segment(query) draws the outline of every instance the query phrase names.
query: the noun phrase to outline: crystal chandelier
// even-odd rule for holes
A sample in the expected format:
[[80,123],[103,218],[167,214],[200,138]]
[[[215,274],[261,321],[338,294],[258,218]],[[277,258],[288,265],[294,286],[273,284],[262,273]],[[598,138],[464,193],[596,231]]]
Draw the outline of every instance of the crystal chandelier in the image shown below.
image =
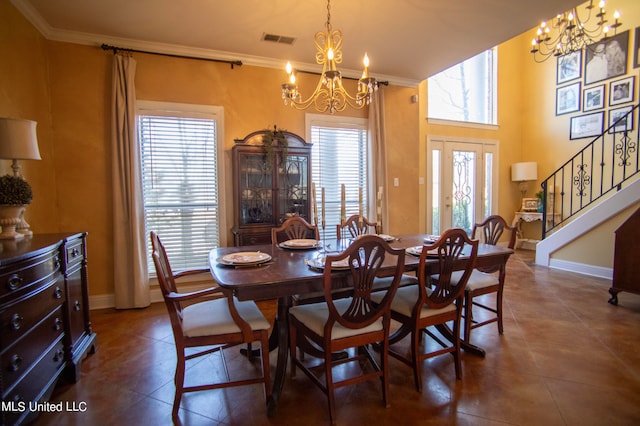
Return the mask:
[[327,0],[327,13],[326,30],[317,32],[314,37],[314,43],[316,47],[316,62],[323,67],[320,79],[313,93],[309,98],[303,100],[296,84],[295,71],[289,61],[286,66],[286,70],[289,76],[289,82],[282,84],[282,97],[285,104],[301,110],[314,105],[319,112],[328,112],[332,114],[338,111],[342,111],[348,106],[358,110],[371,103],[374,91],[377,90],[377,81],[368,75],[369,60],[365,52],[364,61],[364,68],[362,76],[358,81],[357,92],[354,96],[348,93],[343,86],[341,73],[337,68],[337,64],[342,63],[342,34],[340,30],[333,30],[330,21],[330,0]]
[[592,16],[596,7],[591,0],[586,7],[587,15],[585,19],[580,17],[576,8],[558,15],[552,22],[542,22],[537,31],[537,36],[532,41],[531,52],[536,62],[542,62],[553,56],[560,56],[580,50],[596,43],[600,37],[606,38],[611,28],[615,33],[621,24],[619,20],[621,14],[617,11],[614,12],[614,24],[607,25],[605,5],[605,1],[601,0],[598,5],[598,11]]

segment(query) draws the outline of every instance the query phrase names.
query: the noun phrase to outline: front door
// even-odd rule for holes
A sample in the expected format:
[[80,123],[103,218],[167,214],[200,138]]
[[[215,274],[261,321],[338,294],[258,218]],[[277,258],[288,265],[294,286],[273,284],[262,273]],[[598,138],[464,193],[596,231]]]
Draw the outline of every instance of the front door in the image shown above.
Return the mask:
[[470,232],[474,224],[497,210],[496,184],[497,168],[497,142],[455,139],[449,138],[430,138],[429,145],[430,184],[427,199],[427,228],[431,233],[436,234],[453,227],[458,227]]

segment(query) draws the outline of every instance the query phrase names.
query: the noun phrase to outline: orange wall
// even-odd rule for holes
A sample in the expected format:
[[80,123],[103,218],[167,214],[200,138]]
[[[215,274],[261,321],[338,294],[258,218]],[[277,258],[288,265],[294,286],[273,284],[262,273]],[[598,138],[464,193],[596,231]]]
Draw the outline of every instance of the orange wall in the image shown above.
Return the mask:
[[[42,161],[24,164],[24,174],[33,187],[35,198],[26,215],[34,232],[88,231],[89,292],[91,296],[113,294],[112,235],[114,231],[111,219],[111,183],[110,116],[112,54],[95,47],[46,40],[5,0],[0,2],[0,51],[5,59],[0,64],[0,115],[37,120]],[[141,54],[134,54],[137,63],[136,90],[138,99],[159,101],[215,105],[224,107],[225,168],[228,177],[231,170],[230,153],[234,138],[241,138],[255,130],[277,126],[301,135],[305,135],[305,112],[283,106],[279,87],[286,75],[285,71],[244,65],[233,69],[228,64]],[[390,207],[390,232],[412,232],[417,230],[417,219],[408,212],[417,210],[415,173],[418,158],[410,152],[417,147],[417,106],[408,102],[417,89],[390,86],[385,88],[391,176],[399,176],[404,185],[389,192]],[[233,225],[231,178],[225,188],[228,241],[232,241],[230,231]],[[299,83],[303,92],[311,92],[318,76],[300,75]],[[366,117],[367,110],[347,113],[354,116]],[[9,161],[2,161],[3,171],[9,170]],[[351,92],[356,83],[348,81]]]

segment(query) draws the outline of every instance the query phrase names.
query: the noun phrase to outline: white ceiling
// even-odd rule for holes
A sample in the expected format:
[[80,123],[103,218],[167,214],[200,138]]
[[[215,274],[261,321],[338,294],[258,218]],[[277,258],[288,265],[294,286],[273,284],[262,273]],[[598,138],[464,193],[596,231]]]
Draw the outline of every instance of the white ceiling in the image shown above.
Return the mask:
[[[49,39],[96,45],[106,43],[122,47],[168,53],[237,60],[247,64],[281,68],[290,59],[298,69],[315,71],[313,36],[318,31],[325,30],[327,0],[10,0]],[[367,52],[371,62],[370,73],[379,79],[402,84],[412,85],[452,65],[537,26],[541,22],[582,2],[576,0],[334,0],[331,4],[331,25],[343,32],[343,73],[358,76],[363,55]],[[295,37],[294,45],[261,41],[264,33]]]

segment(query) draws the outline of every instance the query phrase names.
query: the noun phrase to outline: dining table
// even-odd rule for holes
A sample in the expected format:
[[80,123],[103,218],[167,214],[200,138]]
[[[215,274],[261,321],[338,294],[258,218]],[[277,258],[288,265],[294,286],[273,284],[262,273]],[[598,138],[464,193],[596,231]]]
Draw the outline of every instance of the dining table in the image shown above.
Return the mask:
[[[278,401],[284,386],[289,350],[288,308],[292,305],[294,296],[321,293],[323,289],[322,257],[332,252],[337,253],[351,243],[354,239],[344,239],[327,245],[324,241],[299,245],[273,244],[233,247],[213,248],[209,254],[209,263],[211,274],[218,285],[231,290],[238,300],[251,300],[256,301],[277,299],[277,309],[275,321],[270,340],[270,350],[278,349],[272,394],[267,406],[268,417],[276,414]],[[408,253],[405,257],[404,270],[409,273],[418,269],[419,256],[409,254],[416,253],[415,248],[429,243],[431,236],[424,234],[395,235],[387,237],[390,247],[407,249]],[[499,266],[504,267],[513,250],[506,247],[479,243],[475,267]],[[461,346],[465,351],[480,356],[486,356],[483,348],[462,340]],[[340,286],[349,272],[331,269],[335,278],[336,286]],[[393,275],[396,265],[390,261],[381,266],[381,274]],[[437,259],[428,259],[429,273],[437,273]]]

